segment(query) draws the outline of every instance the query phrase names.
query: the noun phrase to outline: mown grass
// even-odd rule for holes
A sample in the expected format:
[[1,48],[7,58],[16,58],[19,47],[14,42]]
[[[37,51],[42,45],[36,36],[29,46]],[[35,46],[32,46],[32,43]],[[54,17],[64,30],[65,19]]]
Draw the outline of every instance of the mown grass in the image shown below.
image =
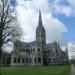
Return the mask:
[[70,65],[63,65],[59,66],[45,66],[31,67],[2,67],[2,71],[1,69],[2,72],[2,75],[70,75]]

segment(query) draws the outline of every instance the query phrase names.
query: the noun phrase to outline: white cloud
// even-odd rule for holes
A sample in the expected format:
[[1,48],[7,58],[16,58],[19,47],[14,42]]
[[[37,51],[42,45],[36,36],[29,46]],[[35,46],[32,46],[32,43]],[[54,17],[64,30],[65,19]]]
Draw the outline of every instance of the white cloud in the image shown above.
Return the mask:
[[60,41],[63,37],[63,32],[67,32],[67,30],[66,26],[62,23],[56,18],[54,18],[50,12],[48,4],[48,0],[36,0],[26,1],[22,0],[21,2],[21,0],[17,0],[18,5],[16,6],[17,14],[18,19],[23,29],[25,34],[24,35],[24,40],[27,42],[35,40],[35,34],[36,28],[38,24],[38,15],[39,11],[38,13],[39,6],[41,8],[43,23],[43,24],[46,30],[47,42],[53,42],[51,41],[56,40]]
[[70,59],[73,57],[75,57],[75,42],[73,41],[71,42],[69,42],[67,46],[69,53]]
[[61,13],[68,17],[69,16],[72,14],[72,9],[68,6],[58,6],[56,10],[56,12]]
[[38,8],[39,7],[41,6],[41,8],[43,4],[44,6],[46,4],[48,0],[33,0],[34,3],[37,4]]
[[75,0],[68,0],[71,4],[75,5]]
[[69,42],[65,45],[61,46],[61,48],[64,52],[65,51],[67,47],[68,51],[69,59],[75,59],[75,41],[71,41]]
[[74,52],[75,52],[75,42],[70,42],[69,41],[68,46],[69,51]]
[[[67,3],[69,3],[69,5],[66,5],[62,3],[62,5],[60,0],[54,0],[51,5],[51,7],[53,10],[52,9],[53,12],[51,13],[56,12],[54,13],[59,13],[63,14],[67,17],[71,16],[75,16],[75,0],[67,0]],[[54,4],[54,5],[53,6],[53,4]],[[55,10],[55,11],[54,12],[54,10]]]
[[62,34],[63,32],[67,32],[67,29],[64,24],[59,21],[58,19],[54,18],[53,17],[50,13],[48,14],[44,14],[42,15],[43,19],[44,26],[46,30],[46,35],[47,33],[46,37],[47,35],[47,42],[49,42],[55,40],[59,41],[62,40],[63,36]]

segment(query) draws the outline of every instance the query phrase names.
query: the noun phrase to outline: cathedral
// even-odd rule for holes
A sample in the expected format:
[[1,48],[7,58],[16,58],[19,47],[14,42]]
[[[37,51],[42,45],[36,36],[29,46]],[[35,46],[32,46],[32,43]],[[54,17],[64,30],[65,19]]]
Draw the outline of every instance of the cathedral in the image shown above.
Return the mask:
[[36,29],[36,40],[32,42],[26,42],[18,41],[17,40],[16,45],[13,52],[11,54],[11,66],[33,66],[44,65],[48,65],[63,64],[67,64],[68,62],[68,50],[67,49],[64,51],[63,52],[59,45],[60,44],[55,41],[51,43],[48,43],[47,45],[46,40],[46,35],[42,20],[41,11],[39,11],[39,16],[38,25]]

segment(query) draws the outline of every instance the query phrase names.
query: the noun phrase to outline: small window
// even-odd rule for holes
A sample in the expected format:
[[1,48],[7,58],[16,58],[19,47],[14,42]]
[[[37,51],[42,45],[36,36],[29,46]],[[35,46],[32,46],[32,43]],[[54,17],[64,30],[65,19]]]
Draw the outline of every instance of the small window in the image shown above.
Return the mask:
[[26,63],[28,63],[28,58],[26,58]]
[[22,58],[22,63],[24,63],[24,58]]
[[41,63],[41,57],[38,57],[38,63]]
[[20,63],[20,58],[18,58],[18,63]]
[[38,47],[38,52],[40,52],[40,49]]
[[35,64],[37,61],[35,57],[34,60]]
[[29,53],[30,53],[30,49],[26,49],[26,52]]
[[16,56],[14,59],[14,63],[16,63]]
[[23,47],[23,52],[25,52],[25,49]]

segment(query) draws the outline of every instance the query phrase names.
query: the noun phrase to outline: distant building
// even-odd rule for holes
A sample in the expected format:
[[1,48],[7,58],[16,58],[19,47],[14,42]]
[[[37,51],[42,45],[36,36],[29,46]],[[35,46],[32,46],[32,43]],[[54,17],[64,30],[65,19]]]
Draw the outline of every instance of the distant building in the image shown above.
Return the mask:
[[70,63],[73,64],[75,64],[75,55],[72,55],[71,60],[70,58]]
[[27,43],[28,42],[17,41],[16,43],[17,45],[11,55],[11,66],[29,66],[36,65],[34,66],[39,65],[43,65],[58,64],[64,64],[68,63],[68,51],[66,50],[67,51],[62,51],[62,50],[59,45],[60,44],[55,41],[51,43],[47,44],[46,43],[46,37],[45,33],[46,35],[45,31],[42,21],[41,13],[39,10],[39,18],[38,25],[36,31],[36,41],[31,42]]

